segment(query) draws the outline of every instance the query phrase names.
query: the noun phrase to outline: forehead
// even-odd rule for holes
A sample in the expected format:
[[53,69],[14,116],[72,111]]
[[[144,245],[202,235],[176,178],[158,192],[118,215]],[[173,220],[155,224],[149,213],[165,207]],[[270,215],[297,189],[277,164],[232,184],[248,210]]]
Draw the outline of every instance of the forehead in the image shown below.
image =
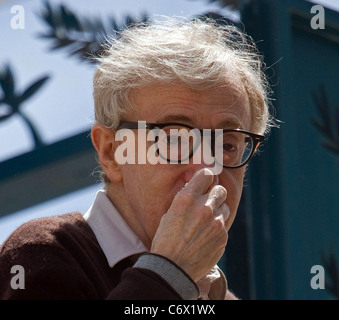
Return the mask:
[[128,120],[135,121],[144,120],[150,122],[162,123],[171,122],[183,122],[191,125],[195,127],[206,128],[220,128],[237,127],[248,130],[250,129],[251,116],[249,103],[247,94],[243,86],[236,83],[226,82],[224,84],[201,90],[194,89],[182,84],[159,84],[151,85],[136,89],[132,92],[131,101],[135,108],[133,112],[128,115]]

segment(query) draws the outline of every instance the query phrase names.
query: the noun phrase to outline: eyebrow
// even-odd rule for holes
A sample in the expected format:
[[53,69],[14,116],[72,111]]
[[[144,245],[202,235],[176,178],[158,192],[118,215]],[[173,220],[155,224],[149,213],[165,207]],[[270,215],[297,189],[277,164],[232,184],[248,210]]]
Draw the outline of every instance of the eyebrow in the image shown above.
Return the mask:
[[[168,114],[170,115],[166,115],[158,120],[157,122],[160,123],[164,123],[177,122],[185,124],[189,124],[192,125],[192,119],[189,117],[185,115],[179,114]],[[219,123],[217,127],[219,129],[243,129],[242,125],[239,122],[235,120],[228,119]]]
[[191,118],[187,116],[180,114],[168,114],[158,120],[158,122],[165,123],[175,122],[179,122],[191,124],[192,122]]
[[225,120],[218,124],[218,128],[227,129],[243,129],[242,125],[237,121],[235,120]]

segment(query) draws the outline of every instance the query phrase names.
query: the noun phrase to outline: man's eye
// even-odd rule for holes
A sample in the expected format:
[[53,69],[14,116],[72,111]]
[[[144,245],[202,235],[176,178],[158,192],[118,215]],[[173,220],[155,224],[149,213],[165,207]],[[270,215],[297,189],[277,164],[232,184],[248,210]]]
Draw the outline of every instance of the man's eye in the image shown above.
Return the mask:
[[166,143],[171,145],[178,144],[179,142],[179,138],[178,136],[168,135],[167,135],[164,141]]
[[236,150],[237,149],[235,145],[228,143],[229,144],[225,144],[224,143],[223,148],[226,152],[231,152]]

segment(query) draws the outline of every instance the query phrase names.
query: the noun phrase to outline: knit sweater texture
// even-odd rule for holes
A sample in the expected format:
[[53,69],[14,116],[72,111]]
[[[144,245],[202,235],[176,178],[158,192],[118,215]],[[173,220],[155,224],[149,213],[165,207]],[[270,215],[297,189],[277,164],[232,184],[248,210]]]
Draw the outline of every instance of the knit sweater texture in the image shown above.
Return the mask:
[[[162,277],[148,269],[133,267],[139,256],[132,256],[121,261],[112,268],[110,268],[93,232],[79,211],[58,216],[38,219],[24,224],[12,233],[0,248],[0,299],[87,299],[142,300],[173,300],[182,298]],[[11,281],[15,275],[11,271],[14,265],[22,266],[24,271],[24,289],[13,288]]]

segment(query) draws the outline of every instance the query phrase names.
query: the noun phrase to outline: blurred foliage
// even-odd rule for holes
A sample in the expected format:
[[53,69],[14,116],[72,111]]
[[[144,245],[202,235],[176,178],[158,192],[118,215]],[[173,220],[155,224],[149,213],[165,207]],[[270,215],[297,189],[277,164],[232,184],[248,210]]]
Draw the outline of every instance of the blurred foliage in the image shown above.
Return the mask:
[[111,17],[106,23],[100,18],[93,18],[83,17],[74,12],[62,4],[56,4],[52,6],[47,0],[43,4],[43,9],[39,17],[44,21],[48,28],[47,32],[37,35],[41,38],[44,38],[52,41],[51,50],[55,50],[61,48],[68,50],[69,55],[76,55],[82,60],[86,60],[90,62],[95,62],[91,57],[103,54],[103,46],[106,42],[107,36],[117,37],[120,31],[129,26],[137,22],[142,22],[147,23],[148,18],[145,13],[140,19],[136,20],[129,15],[125,16],[123,24],[119,25],[115,19]]
[[[96,17],[89,18],[81,16],[74,12],[63,4],[52,4],[48,1],[42,2],[42,10],[38,15],[47,26],[47,30],[38,34],[39,38],[51,41],[50,50],[64,49],[68,52],[69,56],[76,56],[82,61],[95,62],[94,57],[104,54],[104,46],[107,42],[107,37],[119,37],[119,32],[128,27],[136,23],[148,23],[149,17],[144,13],[138,20],[129,15],[124,16],[120,25],[115,18],[109,17],[105,23],[103,19]],[[0,75],[0,83],[2,91],[2,95],[0,101],[0,122],[16,114],[20,115],[29,128],[33,137],[36,149],[44,144],[37,130],[27,116],[22,112],[21,107],[23,103],[36,93],[49,78],[49,76],[45,76],[39,79],[27,87],[22,93],[18,93],[15,87],[14,77],[10,66],[6,65]],[[231,9],[237,9],[238,1],[234,1],[207,0],[210,2],[217,2],[223,7],[227,6]],[[229,23],[229,20],[215,13],[211,13],[205,16],[216,20],[220,23]]]
[[31,84],[24,90],[20,93],[16,88],[14,75],[11,69],[10,65],[6,65],[0,72],[0,86],[1,90],[0,103],[1,108],[0,109],[0,122],[10,117],[15,114],[19,115],[24,121],[30,130],[35,143],[35,147],[37,148],[44,145],[40,136],[30,120],[22,111],[22,107],[23,103],[33,96],[43,85],[49,78],[49,76],[44,76],[40,78]]
[[[106,24],[101,18],[95,17],[90,18],[81,16],[74,12],[63,4],[55,4],[51,5],[49,1],[44,1],[42,10],[39,16],[48,27],[47,31],[38,35],[40,38],[44,38],[52,41],[51,50],[54,50],[62,48],[67,50],[70,56],[74,55],[79,57],[82,60],[86,60],[90,62],[95,62],[92,58],[102,54],[108,37],[119,37],[119,32],[133,24],[137,23],[148,23],[149,19],[148,15],[144,13],[138,20],[127,14],[123,19],[123,23],[119,24],[116,19],[112,17],[108,18]],[[223,7],[227,7],[233,10],[238,8],[238,0],[207,0],[210,2],[218,2]],[[210,13],[204,16],[220,21],[220,23],[229,23],[230,21],[224,17],[214,13]]]
[[217,3],[222,7],[227,7],[232,10],[238,10],[239,8],[239,1],[237,0],[207,0],[208,2],[213,3]]

